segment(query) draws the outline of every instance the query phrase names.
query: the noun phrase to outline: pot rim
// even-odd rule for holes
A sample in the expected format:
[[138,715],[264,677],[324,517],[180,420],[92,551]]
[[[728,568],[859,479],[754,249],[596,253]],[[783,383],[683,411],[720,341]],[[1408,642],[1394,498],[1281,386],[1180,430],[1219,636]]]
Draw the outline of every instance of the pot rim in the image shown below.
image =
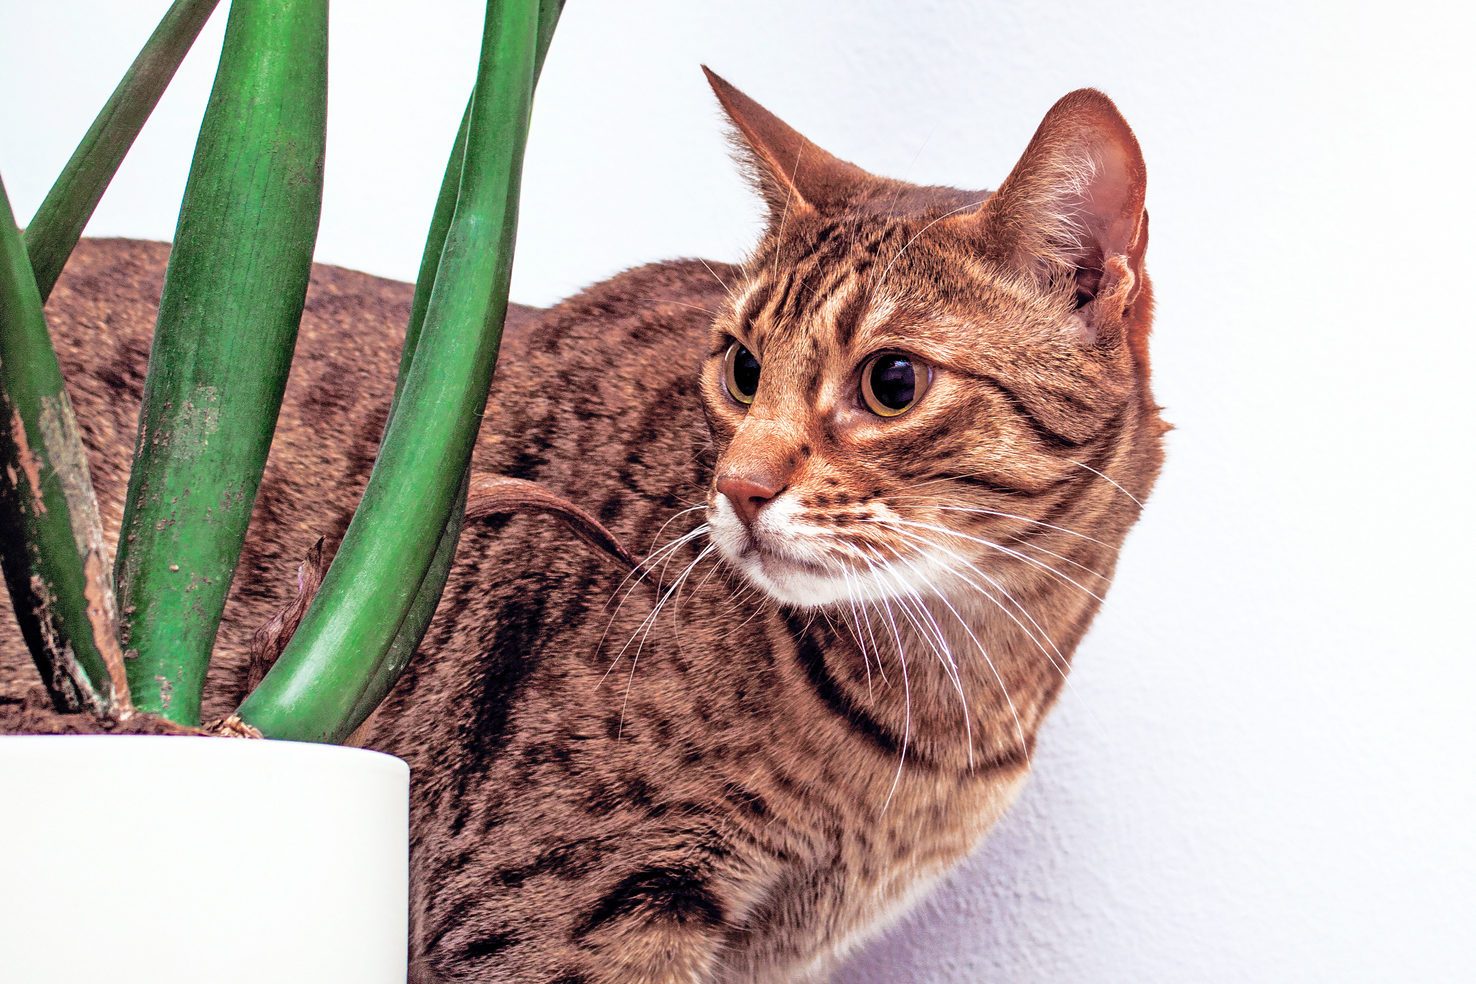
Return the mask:
[[[282,759],[285,767],[296,761],[307,767],[323,767],[335,759],[346,767],[380,769],[398,777],[407,776],[410,766],[402,759],[380,751],[350,746],[272,739],[254,739],[188,735],[26,735],[0,734],[0,758],[33,752],[37,754],[78,754],[80,762],[85,762],[102,752],[113,757],[124,750],[122,743],[129,743],[128,755],[148,753],[152,755],[177,753],[192,757],[202,753],[220,759],[272,757]],[[216,748],[214,752],[205,752],[206,746]]]

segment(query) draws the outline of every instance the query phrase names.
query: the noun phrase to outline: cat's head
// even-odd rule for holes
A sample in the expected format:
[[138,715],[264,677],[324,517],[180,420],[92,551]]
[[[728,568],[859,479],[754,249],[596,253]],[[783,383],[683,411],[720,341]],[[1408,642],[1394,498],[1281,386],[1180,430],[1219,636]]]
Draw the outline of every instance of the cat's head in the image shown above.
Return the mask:
[[1070,93],[1051,108],[1013,171],[994,194],[906,184],[873,175],[824,151],[712,73],[708,74],[769,212],[768,229],[715,322],[701,389],[718,454],[707,510],[713,540],[726,560],[777,601],[804,607],[999,587],[1048,572],[1085,581],[1090,563],[1110,567],[1087,543],[1115,546],[1135,518],[1158,470],[1162,429],[1147,386],[1151,292],[1142,266],[1147,240],[1144,163],[1133,134],[1108,97],[1090,89]]

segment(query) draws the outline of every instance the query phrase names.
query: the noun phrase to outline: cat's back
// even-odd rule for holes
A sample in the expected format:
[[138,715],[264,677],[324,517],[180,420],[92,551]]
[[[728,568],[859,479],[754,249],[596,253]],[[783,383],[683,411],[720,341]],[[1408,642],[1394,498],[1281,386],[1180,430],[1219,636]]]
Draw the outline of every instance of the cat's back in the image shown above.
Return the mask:
[[[372,468],[393,388],[413,286],[327,265],[315,264],[277,430],[222,627],[205,711],[224,714],[240,696],[243,659],[252,632],[286,601],[296,566],[320,535],[333,545],[341,538]],[[619,275],[547,311],[512,304],[509,310],[497,374],[476,456],[478,469],[543,479],[565,491],[578,484],[585,498],[601,493],[602,478],[617,479],[611,450],[632,401],[650,388],[667,389],[666,376],[688,375],[703,345],[705,321],[695,308],[713,308],[718,287],[696,262],[654,265]],[[109,543],[117,541],[158,302],[169,251],[169,244],[123,239],[87,239],[79,243],[47,305],[48,322],[82,434]],[[0,600],[0,695],[37,690],[38,684],[5,599]],[[557,460],[563,449],[582,449],[585,470],[572,471]],[[611,468],[587,467],[610,460]]]

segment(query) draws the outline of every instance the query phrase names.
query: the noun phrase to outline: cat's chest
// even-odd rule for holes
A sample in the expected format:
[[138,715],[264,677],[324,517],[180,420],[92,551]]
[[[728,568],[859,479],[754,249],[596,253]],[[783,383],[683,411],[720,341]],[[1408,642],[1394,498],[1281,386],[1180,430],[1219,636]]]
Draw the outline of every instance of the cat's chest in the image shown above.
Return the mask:
[[733,980],[772,981],[824,980],[837,963],[860,944],[899,919],[977,846],[983,836],[1014,799],[1027,774],[1024,768],[1006,773],[962,778],[957,782],[902,783],[890,804],[867,819],[827,817],[816,820],[827,832],[810,856],[790,863],[775,879],[763,910],[769,925],[749,939],[766,941],[762,953],[750,953]]
[[849,931],[837,944],[836,951],[842,951],[900,918],[944,876],[978,846],[986,832],[1012,803],[1027,773],[1024,768],[1009,773],[967,778],[955,783],[930,783],[913,792],[911,801],[877,819],[876,833],[856,833],[854,850],[871,856],[856,866],[842,896],[834,901],[838,916]]

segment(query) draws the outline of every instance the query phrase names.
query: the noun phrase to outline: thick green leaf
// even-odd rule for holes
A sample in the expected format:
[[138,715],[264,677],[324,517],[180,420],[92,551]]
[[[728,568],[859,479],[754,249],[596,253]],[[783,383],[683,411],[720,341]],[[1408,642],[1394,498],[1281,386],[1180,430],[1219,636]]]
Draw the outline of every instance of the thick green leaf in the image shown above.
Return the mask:
[[405,618],[384,656],[374,668],[373,674],[346,721],[339,730],[346,736],[359,727],[377,708],[406,668],[430,625],[447,582],[461,533],[467,498],[467,482],[465,478],[455,499],[452,515],[442,533],[428,570]]
[[15,615],[57,709],[125,717],[129,710],[128,688],[118,643],[111,571],[85,454],[43,315],[42,302],[4,187],[0,183],[0,556]]
[[517,197],[538,50],[540,4],[534,0],[490,0],[478,74],[470,110],[459,192],[407,374],[365,494],[322,586],[289,645],[257,690],[240,706],[240,717],[270,737],[334,742],[346,737],[381,675],[379,671],[428,582],[427,576],[454,514],[492,376],[506,305],[516,227]]
[[[436,547],[432,562],[401,626],[350,717],[346,733],[358,727],[379,705],[402,673],[430,625],[450,573],[462,527],[466,499],[465,480],[456,505]],[[423,322],[445,238],[456,203],[470,111],[470,102],[460,125],[438,197],[417,280],[391,415],[408,371]],[[562,5],[562,0],[544,0],[540,5],[538,41],[534,73],[536,85]]]
[[[446,237],[457,202],[472,104],[469,100],[457,132],[439,190],[418,271],[390,416],[394,413],[412,360],[425,317]],[[534,82],[536,86],[563,4],[563,0],[540,0],[537,49],[535,53]]]
[[323,0],[233,0],[224,48],[195,152],[161,299],[116,569],[130,682],[138,706],[182,723],[197,724],[205,672],[262,474],[282,398],[307,288],[320,211],[326,110],[327,1]]

